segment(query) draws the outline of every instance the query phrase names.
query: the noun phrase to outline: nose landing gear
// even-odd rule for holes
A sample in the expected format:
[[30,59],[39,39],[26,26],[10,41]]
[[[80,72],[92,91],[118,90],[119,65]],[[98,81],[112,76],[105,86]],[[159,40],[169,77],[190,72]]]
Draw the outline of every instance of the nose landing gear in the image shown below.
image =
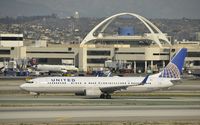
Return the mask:
[[29,93],[35,97],[33,98],[38,98],[40,94],[41,93],[31,92]]

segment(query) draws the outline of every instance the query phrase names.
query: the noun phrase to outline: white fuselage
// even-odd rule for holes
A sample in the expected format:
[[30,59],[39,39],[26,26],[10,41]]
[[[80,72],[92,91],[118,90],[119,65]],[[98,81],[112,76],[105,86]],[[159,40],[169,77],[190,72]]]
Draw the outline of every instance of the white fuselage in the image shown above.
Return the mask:
[[43,65],[39,64],[38,66],[37,64],[37,70],[41,71],[52,72],[61,72],[74,71],[78,71],[78,68],[74,67],[76,66],[66,65],[49,65],[45,64]]
[[124,92],[147,92],[157,90],[164,88],[167,88],[173,85],[167,78],[151,78],[151,77],[148,79],[146,84],[142,85],[137,85],[145,78],[143,77],[42,77],[44,78],[39,78],[33,79],[27,83],[21,85],[20,87],[25,90],[32,92],[39,93],[57,92],[61,92],[68,93],[66,92],[73,93],[80,93],[84,92],[87,88],[98,88],[101,90],[102,88],[106,88],[121,87],[125,87],[124,89],[120,89],[119,91]]

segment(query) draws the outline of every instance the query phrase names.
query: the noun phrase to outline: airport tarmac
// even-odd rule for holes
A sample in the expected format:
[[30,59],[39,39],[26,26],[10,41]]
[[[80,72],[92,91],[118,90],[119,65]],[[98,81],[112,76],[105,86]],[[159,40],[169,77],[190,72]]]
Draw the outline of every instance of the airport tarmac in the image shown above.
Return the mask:
[[86,99],[82,97],[68,96],[55,96],[43,95],[38,98],[33,98],[33,96],[23,95],[25,96],[0,96],[0,123],[8,123],[12,122],[21,123],[39,123],[43,122],[47,123],[58,122],[82,122],[107,121],[156,121],[183,120],[187,121],[194,120],[200,121],[200,97],[178,97],[156,98],[150,98],[138,97],[136,98],[132,97],[114,96],[113,99],[108,100],[106,99]]
[[153,120],[157,121],[162,120],[199,120],[200,116],[200,107],[198,106],[187,106],[181,107],[163,106],[165,107],[157,106],[159,107],[151,106],[141,106],[137,107],[133,106],[107,106],[109,107],[102,106],[98,107],[98,106],[73,106],[69,107],[44,107],[34,108],[30,107],[26,108],[16,108],[18,107],[0,109],[1,114],[0,115],[0,121],[3,122],[40,122],[45,121],[46,123],[51,122],[64,122],[69,121],[67,122],[78,121],[128,121],[132,120],[135,121],[140,121]]

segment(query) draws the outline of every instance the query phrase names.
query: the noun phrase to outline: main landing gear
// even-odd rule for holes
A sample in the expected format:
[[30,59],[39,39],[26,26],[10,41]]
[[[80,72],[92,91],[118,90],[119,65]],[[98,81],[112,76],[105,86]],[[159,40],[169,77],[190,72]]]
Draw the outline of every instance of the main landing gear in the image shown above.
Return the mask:
[[41,93],[36,93],[38,94],[34,95],[34,98],[38,98],[40,94]]
[[108,94],[101,94],[100,97],[102,99],[111,99],[111,95],[107,93]]

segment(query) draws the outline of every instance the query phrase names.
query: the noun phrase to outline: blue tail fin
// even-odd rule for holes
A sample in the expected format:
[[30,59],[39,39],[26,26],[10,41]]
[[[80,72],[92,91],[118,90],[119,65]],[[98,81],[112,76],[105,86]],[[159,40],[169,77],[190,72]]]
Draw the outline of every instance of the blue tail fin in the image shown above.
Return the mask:
[[160,74],[159,77],[170,78],[180,78],[180,74],[182,73],[182,70],[184,63],[185,58],[187,53],[187,49],[185,48],[181,48],[183,49],[180,49],[169,63]]

